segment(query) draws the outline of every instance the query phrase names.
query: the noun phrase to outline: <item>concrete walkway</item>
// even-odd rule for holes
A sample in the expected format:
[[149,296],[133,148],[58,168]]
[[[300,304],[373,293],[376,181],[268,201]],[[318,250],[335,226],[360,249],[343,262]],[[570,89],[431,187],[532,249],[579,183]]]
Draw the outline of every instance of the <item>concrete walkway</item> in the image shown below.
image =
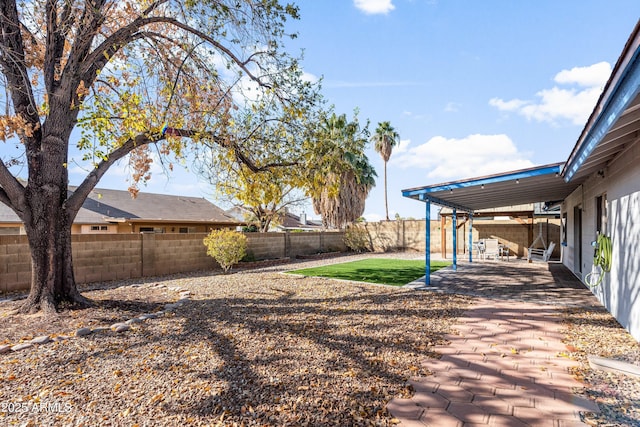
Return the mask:
[[528,263],[514,260],[510,262],[478,262],[460,264],[457,273],[450,270],[441,271],[432,276],[432,286],[424,288],[427,292],[450,292],[476,296],[473,304],[454,328],[457,333],[446,336],[451,343],[434,349],[443,356],[439,359],[426,359],[422,362],[434,375],[410,379],[416,394],[410,399],[393,399],[386,407],[394,417],[400,419],[400,426],[545,426],[554,427],[587,425],[580,421],[580,412],[598,412],[598,407],[594,402],[576,395],[572,391],[583,386],[571,374],[569,369],[578,363],[567,358],[567,350],[562,341],[561,327],[563,306],[582,306],[599,305],[597,299],[567,270],[560,264]]

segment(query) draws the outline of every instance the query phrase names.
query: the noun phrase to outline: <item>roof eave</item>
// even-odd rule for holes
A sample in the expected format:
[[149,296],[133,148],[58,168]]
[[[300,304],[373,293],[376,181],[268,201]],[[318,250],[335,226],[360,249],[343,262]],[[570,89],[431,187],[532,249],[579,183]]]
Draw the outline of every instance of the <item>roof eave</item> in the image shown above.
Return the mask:
[[571,181],[582,165],[640,91],[640,19],[636,25],[626,44],[597,103],[588,120],[561,173],[566,182]]

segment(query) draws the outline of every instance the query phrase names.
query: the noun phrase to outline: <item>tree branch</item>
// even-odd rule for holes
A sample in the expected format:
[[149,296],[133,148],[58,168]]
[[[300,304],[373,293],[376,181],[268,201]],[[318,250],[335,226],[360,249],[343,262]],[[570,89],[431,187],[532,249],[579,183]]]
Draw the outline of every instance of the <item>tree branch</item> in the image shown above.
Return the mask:
[[87,85],[91,84],[100,70],[108,63],[109,59],[123,47],[131,41],[132,35],[136,33],[143,27],[151,24],[160,23],[168,24],[184,30],[192,34],[209,43],[222,52],[241,68],[250,78],[261,86],[270,88],[271,86],[263,82],[248,69],[247,64],[253,60],[253,54],[250,60],[243,61],[235,55],[227,48],[205,33],[194,28],[171,17],[161,16],[155,17],[140,17],[136,19],[130,24],[121,28],[108,37],[97,47],[88,56],[84,62],[89,65],[82,72],[82,79]]
[[95,187],[101,178],[114,163],[124,157],[135,149],[149,144],[157,142],[163,139],[162,134],[150,135],[140,134],[133,138],[128,140],[122,145],[109,154],[108,158],[102,161],[91,171],[72,195],[67,199],[66,204],[67,211],[70,216],[69,220],[73,220],[76,214],[90,193]]
[[32,126],[34,131],[39,131],[40,123],[35,100],[27,71],[24,48],[24,43],[21,32],[21,25],[15,1],[1,0],[0,5],[0,65],[4,74],[14,107],[15,112],[21,116],[27,123]]
[[53,93],[56,82],[56,72],[60,72],[59,68],[64,45],[64,39],[61,39],[58,29],[57,5],[55,0],[47,0],[45,7],[46,31],[45,54],[43,70],[44,70],[44,78],[45,86],[49,94]]
[[278,167],[288,167],[297,165],[299,162],[272,162],[259,166],[245,154],[241,150],[237,143],[235,142],[224,139],[210,132],[205,132],[171,128],[166,128],[164,135],[194,138],[204,138],[213,141],[216,145],[233,150],[235,156],[239,163],[244,164],[250,170],[255,173]]
[[6,166],[3,161],[0,160],[0,201],[10,207],[21,217],[20,213],[26,209],[24,198],[25,188],[13,175]]

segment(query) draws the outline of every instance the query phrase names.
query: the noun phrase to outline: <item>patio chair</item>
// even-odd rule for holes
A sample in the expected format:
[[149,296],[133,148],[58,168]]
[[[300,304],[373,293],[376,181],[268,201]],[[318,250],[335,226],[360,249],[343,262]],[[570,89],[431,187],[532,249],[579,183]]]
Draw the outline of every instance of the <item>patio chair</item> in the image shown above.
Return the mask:
[[555,246],[555,242],[550,242],[548,247],[546,249],[540,248],[528,248],[528,261],[530,262],[534,260],[548,262]]
[[494,261],[500,254],[500,249],[498,239],[485,239],[485,257],[493,257]]
[[483,240],[477,241],[474,245],[477,251],[477,258],[480,259],[484,260],[485,252],[485,241]]

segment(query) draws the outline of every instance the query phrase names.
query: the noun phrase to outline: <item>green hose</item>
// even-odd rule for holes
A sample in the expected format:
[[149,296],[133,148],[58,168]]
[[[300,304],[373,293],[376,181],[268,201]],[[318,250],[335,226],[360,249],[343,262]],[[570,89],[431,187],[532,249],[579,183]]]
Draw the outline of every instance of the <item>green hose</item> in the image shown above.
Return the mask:
[[596,241],[596,246],[593,263],[594,267],[600,267],[600,270],[597,274],[597,278],[594,284],[590,282],[595,272],[594,270],[585,277],[585,283],[590,287],[596,287],[601,284],[605,273],[611,271],[612,259],[612,245],[611,238],[603,234],[599,234]]

